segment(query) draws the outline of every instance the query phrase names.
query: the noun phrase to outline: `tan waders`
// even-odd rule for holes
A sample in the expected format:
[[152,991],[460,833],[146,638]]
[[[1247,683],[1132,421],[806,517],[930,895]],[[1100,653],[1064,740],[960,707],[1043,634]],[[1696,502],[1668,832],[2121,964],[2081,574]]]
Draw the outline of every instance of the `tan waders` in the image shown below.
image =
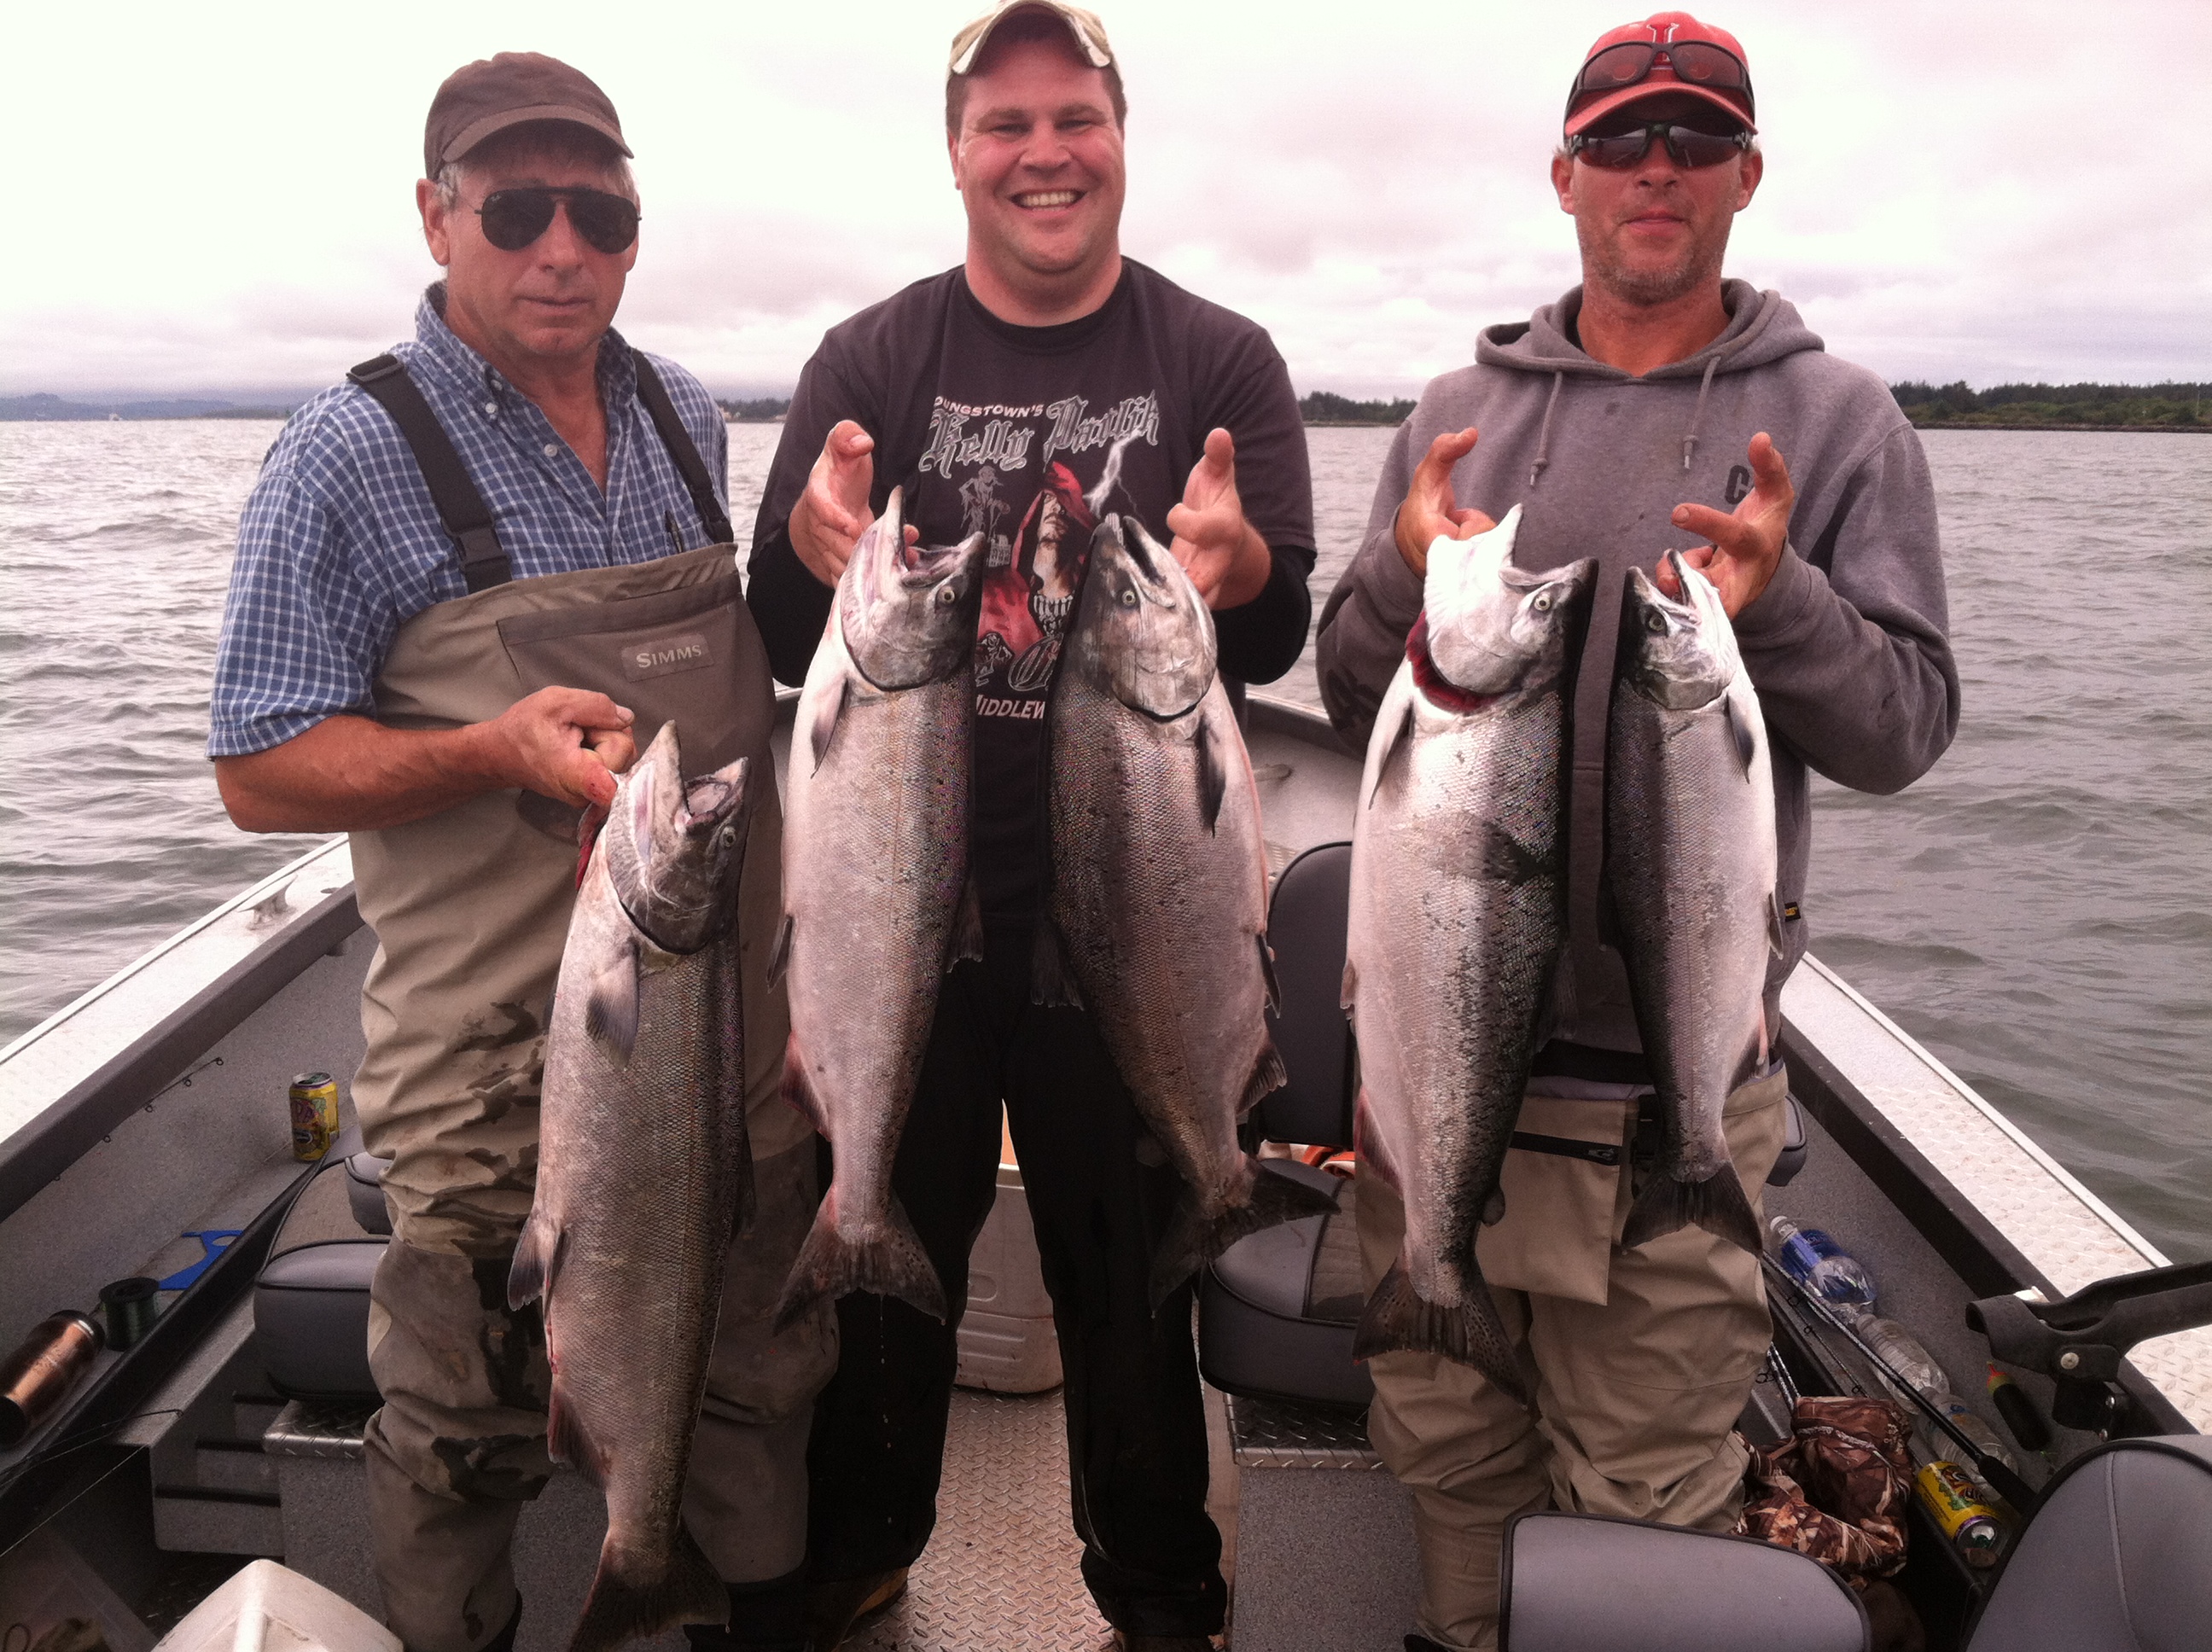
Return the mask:
[[[1453,1650],[1497,1646],[1498,1565],[1503,1525],[1516,1512],[1555,1508],[1729,1532],[1739,1515],[1746,1454],[1732,1433],[1771,1337],[1757,1258],[1692,1226],[1627,1251],[1616,1244],[1629,1209],[1629,1167],[1517,1150],[1507,1155],[1504,1218],[1479,1236],[1477,1255],[1536,1398],[1533,1412],[1497,1390],[1472,1368],[1430,1354],[1396,1351],[1370,1361],[1376,1394],[1368,1424],[1373,1446],[1413,1497],[1423,1582],[1418,1632]],[[1779,1069],[1730,1095],[1724,1122],[1727,1141],[1753,1206],[1784,1141],[1786,1075]],[[1635,1131],[1637,1101],[1529,1094],[1517,1126],[1529,1134],[1626,1146]],[[1371,1291],[1397,1254],[1404,1235],[1403,1204],[1387,1185],[1362,1170],[1357,1205],[1365,1285]],[[1531,1090],[1577,1086],[1536,1079]]]
[[[362,998],[368,1050],[353,1091],[370,1151],[390,1161],[384,1180],[395,1236],[372,1288],[369,1361],[385,1401],[366,1437],[377,1561],[388,1621],[413,1652],[471,1652],[501,1634],[516,1609],[507,1546],[522,1501],[536,1497],[551,1469],[544,1439],[548,1377],[538,1310],[506,1308],[507,1265],[533,1194],[546,1020],[573,901],[578,855],[573,817],[544,799],[502,791],[479,795],[431,818],[352,837],[359,905],[380,940]],[[822,1310],[784,1334],[770,1333],[772,1308],[816,1203],[811,1131],[778,1096],[787,1013],[764,968],[780,913],[780,821],[768,744],[774,701],[767,665],[726,544],[630,566],[584,570],[492,586],[418,613],[399,630],[376,686],[376,716],[393,727],[452,728],[494,718],[526,694],[552,683],[603,691],[635,712],[639,749],[672,716],[689,773],[750,755],[769,787],[753,817],[740,892],[746,1089],[759,1211],[733,1245],[684,1510],[690,1530],[730,1582],[781,1577],[802,1564],[805,1527],[805,1452],[812,1397],[835,1369],[835,1317]]]

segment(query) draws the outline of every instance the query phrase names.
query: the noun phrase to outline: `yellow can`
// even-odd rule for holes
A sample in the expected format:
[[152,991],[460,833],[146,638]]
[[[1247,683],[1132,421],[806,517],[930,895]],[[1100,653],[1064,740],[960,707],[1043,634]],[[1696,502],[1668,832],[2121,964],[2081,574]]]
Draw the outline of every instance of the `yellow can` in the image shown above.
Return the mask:
[[317,1161],[325,1157],[338,1133],[337,1087],[330,1073],[319,1072],[296,1075],[289,1088],[289,1106],[295,1158],[305,1162]]
[[1935,1460],[1920,1468],[1914,1482],[1921,1503],[1968,1565],[1983,1569],[1995,1564],[2003,1550],[2006,1533],[2001,1518],[1962,1467],[1950,1461]]

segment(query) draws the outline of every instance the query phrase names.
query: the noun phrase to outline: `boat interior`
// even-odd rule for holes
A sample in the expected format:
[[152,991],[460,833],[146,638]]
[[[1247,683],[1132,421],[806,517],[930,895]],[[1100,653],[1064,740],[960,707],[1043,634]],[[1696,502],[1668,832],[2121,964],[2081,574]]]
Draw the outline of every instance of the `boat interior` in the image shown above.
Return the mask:
[[[362,1425],[377,1402],[366,1358],[367,1285],[389,1230],[377,1173],[352,1130],[317,1163],[294,1159],[285,1091],[307,1069],[349,1078],[362,1054],[357,995],[375,943],[356,911],[342,839],[297,859],[156,948],[0,1054],[0,1350],[58,1309],[95,1310],[103,1285],[134,1274],[159,1281],[161,1312],[130,1346],[102,1350],[63,1401],[0,1456],[0,1619],[8,1652],[140,1652],[252,1557],[272,1557],[376,1614],[360,1466]],[[1881,1312],[1909,1326],[2002,1442],[2015,1440],[1978,1377],[1998,1357],[2051,1431],[2047,1449],[2017,1447],[2013,1540],[1998,1564],[1973,1566],[1917,1502],[1899,1587],[1934,1649],[2203,1643],[2099,1638],[2098,1623],[2212,1624],[2212,1268],[2168,1260],[1848,985],[1809,957],[1784,991],[1792,1145],[1765,1191],[1765,1210],[1831,1232],[1877,1276]],[[1362,1297],[1348,1181],[1321,1161],[1348,1145],[1357,1058],[1338,1003],[1357,761],[1313,712],[1255,695],[1244,708],[1273,883],[1270,928],[1285,1000],[1274,1024],[1291,1083],[1261,1105],[1248,1127],[1271,1169],[1339,1192],[1339,1212],[1253,1236],[1221,1257],[1203,1279],[1195,1324],[1212,1440],[1212,1510],[1224,1534],[1237,1652],[1395,1649],[1413,1623],[1419,1584],[1409,1498],[1367,1443],[1368,1376],[1349,1351]],[[1068,1517],[1058,1363],[1016,1162],[1006,1152],[998,1206],[976,1245],[937,1531],[902,1599],[847,1643],[883,1651],[1111,1646],[1081,1582]],[[1564,1515],[1519,1521],[1506,1558],[1509,1648],[1865,1645],[1858,1600],[1802,1555],[1742,1540]],[[525,1514],[516,1543],[523,1652],[565,1646],[605,1528],[599,1494],[567,1472]],[[1754,1445],[1787,1436],[1792,1394],[1885,1394],[1881,1377],[1837,1322],[1774,1289],[1775,1353],[1741,1422]],[[50,1639],[71,1622],[90,1622],[98,1639]]]

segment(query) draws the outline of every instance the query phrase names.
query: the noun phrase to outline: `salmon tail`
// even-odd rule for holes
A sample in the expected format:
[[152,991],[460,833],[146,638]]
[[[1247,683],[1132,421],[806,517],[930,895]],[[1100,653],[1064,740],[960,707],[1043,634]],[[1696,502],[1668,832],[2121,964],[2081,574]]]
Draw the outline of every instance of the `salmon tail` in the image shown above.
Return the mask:
[[1510,1337],[1478,1266],[1468,1261],[1470,1296],[1462,1306],[1444,1306],[1426,1302],[1415,1290],[1402,1256],[1391,1267],[1369,1298],[1355,1335],[1352,1353],[1357,1361],[1389,1351],[1420,1351],[1441,1356],[1476,1370],[1504,1394],[1525,1405],[1529,1397]]
[[681,1624],[726,1624],[730,1610],[730,1591],[687,1530],[678,1524],[672,1549],[663,1565],[654,1569],[647,1558],[616,1548],[613,1533],[606,1540],[584,1610],[570,1643],[569,1652],[612,1652],[631,1640],[646,1637]]
[[1210,1218],[1202,1214],[1187,1191],[1154,1256],[1150,1285],[1151,1303],[1156,1313],[1170,1295],[1204,1265],[1247,1236],[1289,1221],[1335,1213],[1337,1207],[1333,1193],[1267,1170],[1248,1157],[1245,1162],[1251,1176],[1251,1194],[1245,1203],[1229,1206]]
[[896,1297],[943,1322],[949,1315],[944,1285],[897,1198],[892,1197],[887,1229],[876,1238],[855,1244],[836,1230],[834,1193],[823,1203],[788,1277],[776,1314],[775,1329],[787,1329],[820,1300],[834,1300],[856,1290]]
[[1662,1175],[1655,1178],[1636,1201],[1628,1216],[1620,1243],[1627,1249],[1693,1224],[1757,1256],[1763,1252],[1761,1229],[1733,1165],[1727,1164],[1701,1181],[1681,1181]]

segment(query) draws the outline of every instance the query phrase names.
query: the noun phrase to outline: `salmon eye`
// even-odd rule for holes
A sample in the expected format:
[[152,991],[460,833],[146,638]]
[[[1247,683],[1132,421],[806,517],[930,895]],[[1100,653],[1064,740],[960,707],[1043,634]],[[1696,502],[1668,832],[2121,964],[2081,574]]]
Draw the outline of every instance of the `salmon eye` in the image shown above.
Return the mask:
[[952,605],[957,599],[958,593],[952,585],[949,584],[939,586],[934,595],[933,600],[942,605]]
[[1543,592],[1537,594],[1533,599],[1531,605],[1537,613],[1547,613],[1553,605],[1553,598],[1549,592]]
[[1133,586],[1125,586],[1121,588],[1119,599],[1123,607],[1133,608],[1138,605],[1139,600],[1138,594]]
[[1647,612],[1645,618],[1645,628],[1653,634],[1663,634],[1667,629],[1667,623],[1664,616],[1655,610]]

